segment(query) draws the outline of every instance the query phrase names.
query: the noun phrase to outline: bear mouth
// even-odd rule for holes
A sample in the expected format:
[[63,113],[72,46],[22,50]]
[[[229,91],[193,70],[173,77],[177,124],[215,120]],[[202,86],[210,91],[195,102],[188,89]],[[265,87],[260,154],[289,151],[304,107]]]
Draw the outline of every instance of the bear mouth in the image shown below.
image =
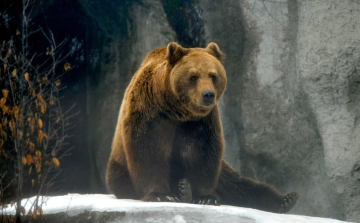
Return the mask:
[[214,106],[214,102],[202,102],[202,104],[200,106],[206,107],[210,107]]
[[215,103],[197,103],[191,103],[191,106],[190,106],[193,113],[197,116],[204,116],[208,115],[211,110],[212,110],[215,105]]

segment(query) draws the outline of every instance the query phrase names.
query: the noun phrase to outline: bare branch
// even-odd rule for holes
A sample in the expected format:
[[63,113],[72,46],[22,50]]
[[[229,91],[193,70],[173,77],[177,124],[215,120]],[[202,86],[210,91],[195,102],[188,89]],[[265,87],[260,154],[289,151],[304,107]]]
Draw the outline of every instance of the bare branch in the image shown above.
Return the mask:
[[[69,115],[75,104],[67,111],[63,113],[60,101],[59,93],[63,88],[58,81],[64,72],[59,72],[60,66],[71,53],[63,50],[67,39],[57,43],[53,33],[42,28],[32,29],[33,0],[22,0],[22,16],[20,36],[16,36],[7,41],[5,51],[0,51],[0,67],[5,69],[0,78],[0,84],[4,85],[5,92],[0,104],[0,141],[6,149],[2,151],[0,146],[0,160],[12,169],[0,173],[0,196],[1,200],[5,190],[13,189],[13,198],[16,202],[16,217],[20,218],[21,201],[24,195],[24,184],[29,182],[37,193],[36,199],[31,206],[33,211],[43,203],[39,199],[40,194],[47,192],[49,187],[53,185],[55,179],[59,173],[59,163],[58,159],[70,155],[69,150],[62,151],[64,147],[68,145],[66,141],[70,136],[64,133],[68,130],[76,126],[69,124],[71,118],[80,113]],[[30,35],[40,35],[48,41],[50,49],[37,53],[28,43]],[[56,170],[55,174],[49,173]]]
[[286,27],[284,25],[272,16],[272,15],[268,10],[264,2],[265,2],[265,0],[261,0],[262,3],[265,9],[268,14],[275,22],[279,24],[283,27]]

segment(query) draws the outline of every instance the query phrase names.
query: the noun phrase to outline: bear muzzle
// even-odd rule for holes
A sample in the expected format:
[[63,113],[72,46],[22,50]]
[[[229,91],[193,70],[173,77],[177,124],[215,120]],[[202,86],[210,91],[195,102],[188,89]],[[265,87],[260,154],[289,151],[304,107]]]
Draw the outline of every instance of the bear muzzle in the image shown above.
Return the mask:
[[211,90],[207,90],[202,93],[203,101],[203,105],[208,106],[213,105],[215,97],[215,92]]

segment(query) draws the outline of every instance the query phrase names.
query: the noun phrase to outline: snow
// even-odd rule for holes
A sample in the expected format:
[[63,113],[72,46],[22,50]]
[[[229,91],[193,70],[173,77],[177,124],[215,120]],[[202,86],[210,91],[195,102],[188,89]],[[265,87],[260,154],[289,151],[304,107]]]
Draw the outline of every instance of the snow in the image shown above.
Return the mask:
[[[313,222],[320,223],[335,223],[344,222],[338,220],[287,214],[276,214],[253,209],[229,206],[211,206],[180,203],[158,202],[145,202],[134,200],[116,199],[113,195],[95,194],[88,195],[72,194],[61,196],[39,198],[44,202],[42,207],[44,214],[49,216],[59,214],[65,218],[75,218],[81,215],[88,215],[86,219],[97,217],[90,222],[102,222],[106,217],[106,222],[147,222],[158,223],[165,222],[180,223],[203,222],[235,222],[274,223],[285,222],[300,223],[305,222],[309,223]],[[27,213],[34,201],[35,197],[23,200],[22,203]],[[15,208],[9,206],[2,211],[8,214],[15,214]]]

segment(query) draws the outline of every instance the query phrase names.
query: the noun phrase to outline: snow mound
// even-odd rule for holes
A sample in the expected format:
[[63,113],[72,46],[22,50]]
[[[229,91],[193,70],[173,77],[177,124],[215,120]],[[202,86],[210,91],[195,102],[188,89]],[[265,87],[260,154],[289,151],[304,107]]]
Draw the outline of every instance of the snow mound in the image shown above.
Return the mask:
[[[44,214],[41,221],[54,223],[63,222],[83,222],[134,223],[142,222],[149,223],[193,223],[197,222],[218,223],[240,222],[245,223],[276,223],[283,222],[302,223],[304,222],[309,223],[313,222],[320,223],[339,223],[344,221],[331,219],[287,214],[278,214],[270,213],[253,209],[228,206],[212,206],[178,203],[172,203],[164,202],[154,203],[131,200],[116,199],[113,195],[93,194],[89,195],[69,194],[64,196],[44,197],[39,198],[44,202],[42,207]],[[27,213],[35,199],[35,197],[23,200],[22,204],[25,208]],[[3,209],[3,213],[13,215],[15,212],[14,206]]]

